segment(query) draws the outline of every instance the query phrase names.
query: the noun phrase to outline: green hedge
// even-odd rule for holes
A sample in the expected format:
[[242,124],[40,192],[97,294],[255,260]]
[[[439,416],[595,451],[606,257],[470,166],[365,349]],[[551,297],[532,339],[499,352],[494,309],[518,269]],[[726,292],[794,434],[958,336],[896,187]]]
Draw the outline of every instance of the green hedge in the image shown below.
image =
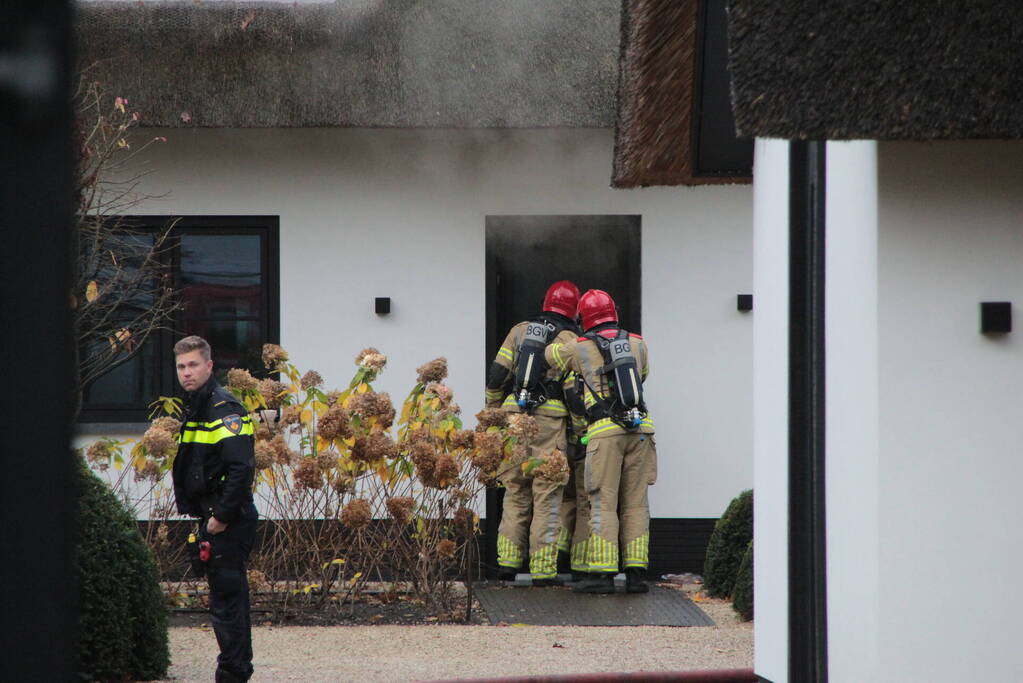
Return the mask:
[[723,515],[717,522],[708,544],[703,578],[706,591],[713,597],[726,598],[731,596],[740,564],[746,549],[753,537],[753,491],[748,489],[732,500]]
[[754,605],[753,560],[754,553],[753,546],[753,541],[750,541],[741,561],[738,571],[733,591],[733,608],[745,622],[753,619]]
[[167,629],[167,613],[154,559],[139,532],[133,517],[107,486],[90,471],[79,456],[76,480],[79,504],[76,525],[75,569],[77,574],[79,606],[77,672],[82,680],[152,680],[165,677],[170,662]]

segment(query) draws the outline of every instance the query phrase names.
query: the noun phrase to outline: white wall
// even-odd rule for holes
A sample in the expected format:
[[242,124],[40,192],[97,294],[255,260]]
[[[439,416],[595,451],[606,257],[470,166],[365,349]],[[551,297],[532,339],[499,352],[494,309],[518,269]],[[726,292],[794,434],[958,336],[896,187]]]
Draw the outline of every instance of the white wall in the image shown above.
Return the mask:
[[[1019,582],[1023,558],[1018,532],[1023,515],[1023,419],[1020,388],[1023,384],[1023,319],[1023,143],[995,142],[881,143],[879,156],[880,286],[880,408],[881,668],[887,681],[1023,680],[1023,655],[1017,643],[1023,602]],[[1011,300],[1016,318],[1013,333],[1001,338],[987,338],[979,333],[979,301]]]
[[[469,422],[481,406],[485,372],[484,221],[487,214],[642,214],[643,332],[651,347],[652,373],[645,392],[658,428],[660,481],[651,489],[651,513],[658,517],[718,517],[737,492],[752,485],[752,319],[735,311],[735,295],[752,291],[750,186],[610,190],[613,132],[606,130],[361,130],[357,129],[197,130],[150,131],[168,138],[149,155],[148,191],[172,193],[143,210],[163,214],[275,214],[281,218],[281,341],[301,369],[316,368],[332,386],[348,381],[357,351],[372,344],[391,358],[376,387],[400,401],[411,387],[417,366],[439,354],[448,357],[454,394]],[[391,296],[393,313],[381,318],[372,312],[375,296]]]

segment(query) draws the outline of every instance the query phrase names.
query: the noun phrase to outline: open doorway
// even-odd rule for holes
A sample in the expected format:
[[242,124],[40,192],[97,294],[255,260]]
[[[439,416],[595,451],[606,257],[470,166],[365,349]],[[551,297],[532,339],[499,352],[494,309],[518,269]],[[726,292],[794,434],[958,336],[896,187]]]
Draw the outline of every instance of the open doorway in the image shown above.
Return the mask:
[[[637,215],[523,215],[486,216],[486,368],[488,369],[504,337],[512,326],[539,313],[546,289],[552,282],[563,279],[572,280],[583,293],[588,289],[602,289],[611,294],[618,306],[621,326],[637,333],[641,332],[641,218]],[[496,551],[497,529],[500,522],[503,489],[488,489],[486,497],[485,547],[483,557],[488,578],[496,577]]]

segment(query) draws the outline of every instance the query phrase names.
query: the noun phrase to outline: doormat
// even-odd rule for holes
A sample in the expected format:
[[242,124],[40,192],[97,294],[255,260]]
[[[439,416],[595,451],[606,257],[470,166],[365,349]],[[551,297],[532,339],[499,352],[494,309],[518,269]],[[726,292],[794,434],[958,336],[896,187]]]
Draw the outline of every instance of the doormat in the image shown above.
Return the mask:
[[650,592],[643,594],[618,592],[613,594],[574,594],[569,587],[481,587],[474,592],[490,623],[566,626],[714,626],[714,621],[680,591],[651,585]]

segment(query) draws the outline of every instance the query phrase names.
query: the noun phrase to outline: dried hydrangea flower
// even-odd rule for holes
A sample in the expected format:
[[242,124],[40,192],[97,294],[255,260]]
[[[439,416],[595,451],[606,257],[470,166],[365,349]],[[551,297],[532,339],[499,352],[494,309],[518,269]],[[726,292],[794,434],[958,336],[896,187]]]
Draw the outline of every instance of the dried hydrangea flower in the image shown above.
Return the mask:
[[108,441],[97,441],[90,445],[86,452],[86,458],[90,463],[106,465],[113,454],[113,448]]
[[231,368],[227,374],[227,386],[229,389],[246,390],[255,390],[258,386],[258,381],[248,370],[240,368]]
[[421,384],[426,385],[432,382],[439,382],[445,378],[448,373],[446,357],[439,357],[417,368],[417,381]]
[[554,450],[544,455],[542,464],[533,470],[532,475],[535,479],[539,479],[551,482],[564,484],[569,479],[569,469],[566,457],[562,451],[558,450]]
[[275,370],[281,362],[287,361],[289,357],[286,351],[278,345],[269,343],[263,345],[262,360],[266,368],[270,370]]
[[370,504],[366,499],[356,499],[349,502],[342,511],[340,516],[343,524],[353,530],[360,530],[368,526],[372,519],[372,512]]
[[177,446],[176,435],[155,427],[151,427],[144,434],[140,441],[141,444],[146,450],[151,457],[161,459],[173,455],[176,451]]
[[265,469],[269,467],[274,463],[276,455],[274,448],[267,441],[256,441],[254,449],[255,469],[260,470]]
[[414,499],[410,497],[394,497],[388,499],[386,503],[387,510],[394,520],[400,524],[406,524],[411,520],[415,504]]
[[398,457],[398,447],[391,438],[381,433],[375,433],[365,437],[358,437],[351,451],[351,459],[367,463],[374,463],[385,459]]
[[529,447],[522,443],[515,443],[512,447],[512,451],[508,461],[516,465],[520,465],[526,461],[529,457]]
[[151,428],[160,429],[173,435],[178,433],[182,426],[180,421],[173,417],[169,416],[163,416],[152,421]]
[[293,454],[286,441],[284,435],[279,434],[269,441],[269,445],[274,453],[274,458],[277,463],[284,466],[292,464],[293,460]]
[[528,442],[535,438],[539,430],[539,426],[534,417],[523,413],[513,413],[508,416],[508,432],[510,436],[514,436],[521,442]]
[[385,355],[375,348],[369,347],[360,351],[355,360],[356,365],[368,368],[379,372],[386,365],[387,359]]
[[437,543],[436,550],[438,555],[444,558],[450,558],[454,557],[457,547],[454,541],[447,539],[443,539]]
[[308,390],[313,387],[320,386],[323,382],[322,376],[314,370],[309,370],[300,378],[300,385],[303,390]]
[[503,455],[504,441],[503,437],[499,432],[493,431],[476,432],[474,439],[475,449],[479,452],[483,454],[497,455],[500,459]]
[[329,407],[336,404],[341,397],[343,392],[336,390],[332,390],[325,395],[326,402]]
[[278,408],[282,405],[283,400],[287,393],[287,386],[282,383],[272,379],[268,378],[267,379],[259,380],[257,384],[257,389],[269,409]]
[[459,477],[460,469],[453,457],[450,454],[444,453],[438,456],[435,461],[432,479],[434,487],[441,489],[447,488],[452,485],[459,482]]
[[327,473],[338,465],[337,457],[334,453],[328,452],[322,452],[316,456],[317,465],[322,472]]
[[488,452],[476,451],[472,451],[471,464],[480,471],[478,476],[483,477],[485,473],[492,477],[500,465],[503,459],[502,455]]
[[435,396],[440,399],[442,403],[447,403],[453,398],[453,392],[449,387],[441,382],[436,381],[428,383],[425,387],[425,392]]
[[159,464],[151,460],[146,462],[141,470],[136,470],[135,477],[135,481],[147,480],[154,481],[158,481],[162,476],[161,470]]
[[509,414],[498,408],[486,408],[477,413],[475,416],[478,422],[477,431],[483,431],[492,426],[503,427],[507,425]]
[[295,482],[297,487],[315,490],[322,488],[324,481],[318,465],[314,458],[302,458],[301,462],[297,466],[294,471]]
[[452,433],[450,437],[451,447],[459,449],[469,449],[474,446],[476,433],[472,430],[457,430]]
[[319,420],[318,425],[318,432],[321,437],[328,440],[333,440],[338,438],[345,439],[350,438],[354,433],[351,426],[348,412],[339,404],[335,403],[327,411]]

